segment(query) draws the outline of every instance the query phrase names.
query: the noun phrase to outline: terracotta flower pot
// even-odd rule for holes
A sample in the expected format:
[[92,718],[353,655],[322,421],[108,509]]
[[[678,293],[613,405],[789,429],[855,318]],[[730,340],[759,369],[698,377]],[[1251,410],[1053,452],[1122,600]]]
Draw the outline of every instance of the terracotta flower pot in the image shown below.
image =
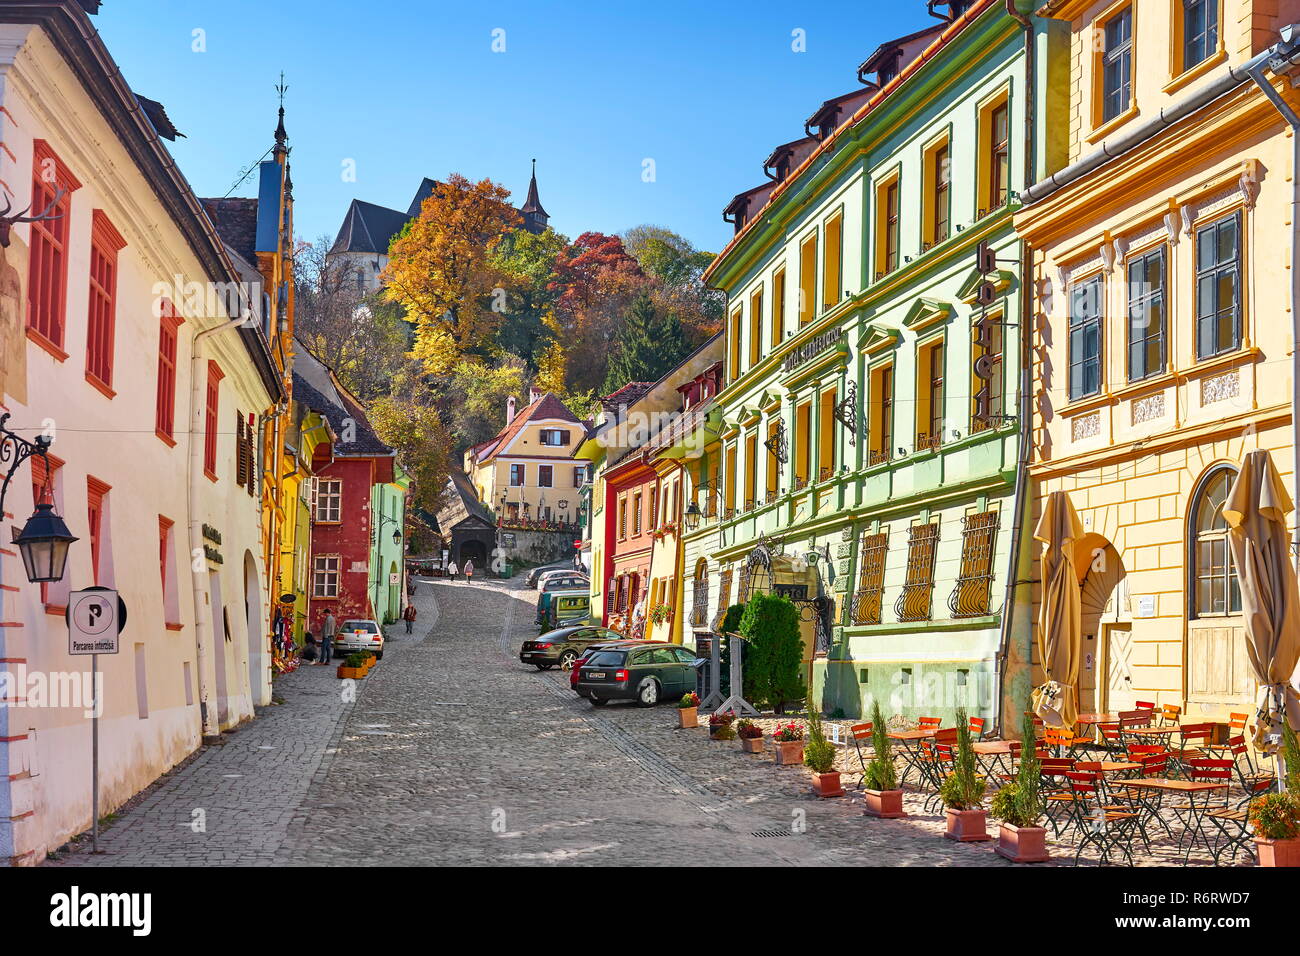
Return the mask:
[[994,850],[998,855],[1017,863],[1038,863],[1047,861],[1051,858],[1046,846],[1046,827],[1020,827],[1004,822],[1000,826],[997,846]]
[[742,748],[744,752],[754,754],[759,754],[763,752],[764,737],[759,737],[755,738],[741,738]]
[[797,765],[802,764],[804,753],[804,743],[801,739],[797,741],[774,741],[775,749],[775,763],[779,765]]
[[698,707],[678,708],[679,726],[682,729],[695,728],[699,726],[698,717]]
[[973,842],[986,841],[992,839],[987,831],[987,813],[984,809],[964,810],[949,809],[945,809],[947,827],[944,837],[959,842]]
[[1258,865],[1262,867],[1293,867],[1300,866],[1300,838],[1280,839],[1272,839],[1260,837],[1253,837],[1257,849]]
[[879,818],[892,819],[908,816],[903,809],[903,791],[899,789],[885,791],[869,790],[865,791],[865,804],[864,814]]
[[840,771],[830,771],[825,773],[814,772],[812,776],[814,793],[819,797],[826,798],[843,796],[845,792],[841,786]]

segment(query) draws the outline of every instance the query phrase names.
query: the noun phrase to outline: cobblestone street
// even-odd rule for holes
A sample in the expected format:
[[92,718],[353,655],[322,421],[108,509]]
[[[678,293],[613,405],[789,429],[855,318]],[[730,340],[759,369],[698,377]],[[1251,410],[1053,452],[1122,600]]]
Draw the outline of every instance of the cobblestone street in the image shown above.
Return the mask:
[[[416,635],[391,638],[384,661],[359,685],[356,703],[345,703],[332,668],[304,667],[276,684],[280,703],[163,779],[101,833],[102,856],[90,856],[85,838],[51,865],[226,865],[539,864],[1006,865],[987,844],[959,845],[941,839],[942,819],[923,814],[919,799],[909,797],[909,821],[864,820],[860,796],[829,800],[813,798],[803,769],[777,767],[768,756],[743,755],[736,743],[711,742],[705,729],[679,731],[671,704],[649,709],[615,704],[598,712],[568,691],[566,674],[523,667],[515,656],[520,641],[532,634],[532,593],[514,581],[507,584],[421,583],[415,597],[421,614]],[[206,818],[203,830],[192,826],[198,811]],[[1170,857],[1158,847],[1153,863]]]

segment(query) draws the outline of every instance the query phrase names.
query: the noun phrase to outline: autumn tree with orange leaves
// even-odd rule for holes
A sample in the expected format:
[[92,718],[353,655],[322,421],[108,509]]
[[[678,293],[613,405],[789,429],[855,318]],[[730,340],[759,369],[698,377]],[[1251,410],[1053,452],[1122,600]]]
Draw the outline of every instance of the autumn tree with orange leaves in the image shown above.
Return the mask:
[[411,355],[421,361],[429,374],[444,375],[465,357],[485,357],[504,316],[504,290],[506,280],[492,254],[507,233],[523,224],[520,215],[508,201],[510,192],[487,178],[474,184],[460,174],[452,174],[423,204],[420,214],[390,246],[388,266],[381,277],[385,298],[400,305],[416,331]]

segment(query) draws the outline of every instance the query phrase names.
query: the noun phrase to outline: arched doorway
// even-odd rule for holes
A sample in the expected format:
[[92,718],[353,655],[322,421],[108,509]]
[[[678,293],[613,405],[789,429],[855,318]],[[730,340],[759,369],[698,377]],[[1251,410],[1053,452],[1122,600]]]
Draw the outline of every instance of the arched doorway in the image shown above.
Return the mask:
[[487,567],[487,550],[485,545],[482,541],[474,540],[465,540],[460,546],[458,564],[463,571],[466,561],[472,561],[475,569],[482,571]]
[[401,578],[395,561],[390,563],[388,575],[388,595],[387,606],[384,612],[386,618],[396,621],[400,606],[401,586]]
[[247,550],[244,556],[244,605],[247,641],[247,652],[250,698],[253,704],[260,705],[270,702],[263,686],[267,683],[267,674],[269,647],[269,634],[263,618],[260,581],[255,560]]
[[1225,712],[1252,708],[1256,681],[1248,657],[1239,581],[1232,552],[1228,545],[1228,529],[1221,510],[1239,470],[1233,463],[1221,462],[1207,469],[1195,486],[1188,504],[1185,552],[1187,617],[1184,679],[1186,714],[1221,715]]

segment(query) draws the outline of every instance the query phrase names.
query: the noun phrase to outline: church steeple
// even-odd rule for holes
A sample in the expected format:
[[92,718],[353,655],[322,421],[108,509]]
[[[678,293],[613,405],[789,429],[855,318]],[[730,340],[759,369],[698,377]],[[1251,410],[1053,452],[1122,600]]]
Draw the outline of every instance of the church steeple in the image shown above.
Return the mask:
[[284,75],[282,71],[280,78],[280,82],[276,87],[279,97],[278,123],[275,133],[275,142],[274,151],[279,157],[287,153],[287,133],[284,121],[285,114],[284,103],[284,97],[288,88],[284,81]]
[[536,177],[536,160],[532,159],[532,173],[526,200],[520,212],[524,219],[524,226],[530,233],[539,234],[547,228],[549,217],[540,202]]

